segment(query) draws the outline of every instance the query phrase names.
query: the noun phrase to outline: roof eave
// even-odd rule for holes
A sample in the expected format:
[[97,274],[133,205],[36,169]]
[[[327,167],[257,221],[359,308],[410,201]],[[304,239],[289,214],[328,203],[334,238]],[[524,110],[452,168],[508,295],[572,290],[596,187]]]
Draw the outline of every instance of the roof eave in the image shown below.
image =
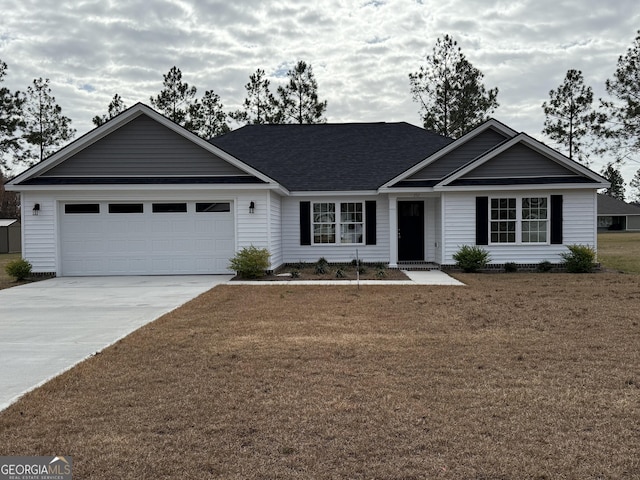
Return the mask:
[[482,191],[515,191],[538,190],[597,190],[603,188],[604,183],[554,183],[552,184],[510,184],[497,186],[495,185],[470,185],[458,186],[438,185],[432,188],[435,192],[459,192]]

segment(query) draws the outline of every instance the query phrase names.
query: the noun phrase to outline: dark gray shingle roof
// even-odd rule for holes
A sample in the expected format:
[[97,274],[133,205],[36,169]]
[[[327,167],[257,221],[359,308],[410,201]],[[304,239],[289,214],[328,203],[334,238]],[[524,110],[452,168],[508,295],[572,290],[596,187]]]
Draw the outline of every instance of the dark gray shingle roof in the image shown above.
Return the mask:
[[640,215],[640,207],[630,204],[607,195],[599,194],[597,195],[598,202],[598,215]]
[[396,123],[367,123],[300,125],[248,125],[223,136],[210,139],[211,143],[273,179],[291,191],[337,191],[374,190],[453,141],[453,140],[404,122]]

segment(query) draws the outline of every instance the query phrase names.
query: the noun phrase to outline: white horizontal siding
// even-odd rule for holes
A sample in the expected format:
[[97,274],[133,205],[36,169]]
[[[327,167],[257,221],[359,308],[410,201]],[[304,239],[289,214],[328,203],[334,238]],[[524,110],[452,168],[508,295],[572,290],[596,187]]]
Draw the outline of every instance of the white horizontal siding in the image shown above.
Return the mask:
[[[236,241],[238,250],[244,247],[254,246],[258,248],[264,248],[269,249],[270,245],[269,240],[269,210],[268,191],[249,191],[237,194],[237,216],[236,220],[237,237]],[[253,200],[255,208],[253,213],[249,213],[249,206]]]
[[275,269],[283,263],[282,240],[282,215],[281,211],[282,207],[282,200],[280,196],[274,192],[270,192],[270,245],[269,249],[271,254],[271,268]]
[[596,191],[572,191],[564,193],[563,202],[563,242],[565,245],[578,244],[588,245],[595,248],[597,245],[597,198]]
[[[22,236],[23,240],[22,253],[23,258],[30,262],[34,273],[56,273],[56,202],[50,195],[25,192],[21,194],[22,212]],[[32,215],[33,207],[37,202],[41,206],[38,216]]]
[[471,245],[475,244],[475,195],[463,193],[443,193],[442,198],[443,220],[442,218],[443,229],[442,233],[443,239],[442,260],[441,264],[450,264],[454,263],[452,256],[462,245]]
[[[389,210],[388,199],[386,195],[381,196],[353,197],[284,197],[282,203],[282,221],[283,259],[284,263],[307,262],[314,262],[323,257],[330,262],[348,262],[356,258],[356,248],[360,259],[366,262],[389,262]],[[372,200],[376,200],[376,222],[377,236],[376,245],[300,245],[300,209],[299,205],[301,201],[321,202],[363,202]]]
[[[518,196],[536,196],[556,194],[563,194],[563,245],[544,244],[490,245],[483,246],[490,254],[492,264],[502,264],[506,262],[512,262],[524,264],[533,264],[546,260],[556,264],[561,261],[560,254],[567,251],[566,245],[577,244],[587,245],[597,248],[596,227],[596,195],[594,190],[572,190],[568,191],[542,191],[518,192]],[[462,245],[475,245],[475,221],[476,196],[488,194],[475,193],[443,193],[444,235],[443,264],[454,264],[453,255]]]

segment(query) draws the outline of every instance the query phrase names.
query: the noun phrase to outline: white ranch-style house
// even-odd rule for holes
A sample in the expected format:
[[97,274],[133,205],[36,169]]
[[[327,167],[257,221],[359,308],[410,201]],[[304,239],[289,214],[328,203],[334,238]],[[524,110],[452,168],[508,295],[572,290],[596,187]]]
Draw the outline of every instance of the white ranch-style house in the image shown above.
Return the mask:
[[397,267],[409,263],[430,263],[440,266],[454,265],[453,254],[463,245],[480,245],[490,252],[492,264],[536,264],[544,260],[559,264],[568,244],[597,245],[597,190],[608,186],[606,179],[529,136],[491,119],[455,141],[406,123],[364,123],[304,125],[249,125],[208,141],[194,135],[144,104],[137,104],[6,183],[6,189],[20,192],[22,199],[22,253],[37,272],[66,276],[105,275],[228,274],[229,259],[242,247],[252,245],[270,250],[272,270],[284,264],[325,259],[331,262],[346,262],[355,258],[356,248],[361,259]]

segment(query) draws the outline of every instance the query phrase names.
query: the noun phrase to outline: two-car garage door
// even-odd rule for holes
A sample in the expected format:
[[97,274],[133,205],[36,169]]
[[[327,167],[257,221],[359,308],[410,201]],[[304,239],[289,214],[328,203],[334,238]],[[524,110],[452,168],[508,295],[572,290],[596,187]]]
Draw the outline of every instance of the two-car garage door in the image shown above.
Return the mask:
[[231,202],[197,202],[193,201],[159,202],[132,202],[107,202],[65,203],[60,206],[61,250],[62,275],[69,276],[92,275],[161,275],[184,274],[211,274],[228,273],[229,260],[234,254],[235,243],[233,210]]

